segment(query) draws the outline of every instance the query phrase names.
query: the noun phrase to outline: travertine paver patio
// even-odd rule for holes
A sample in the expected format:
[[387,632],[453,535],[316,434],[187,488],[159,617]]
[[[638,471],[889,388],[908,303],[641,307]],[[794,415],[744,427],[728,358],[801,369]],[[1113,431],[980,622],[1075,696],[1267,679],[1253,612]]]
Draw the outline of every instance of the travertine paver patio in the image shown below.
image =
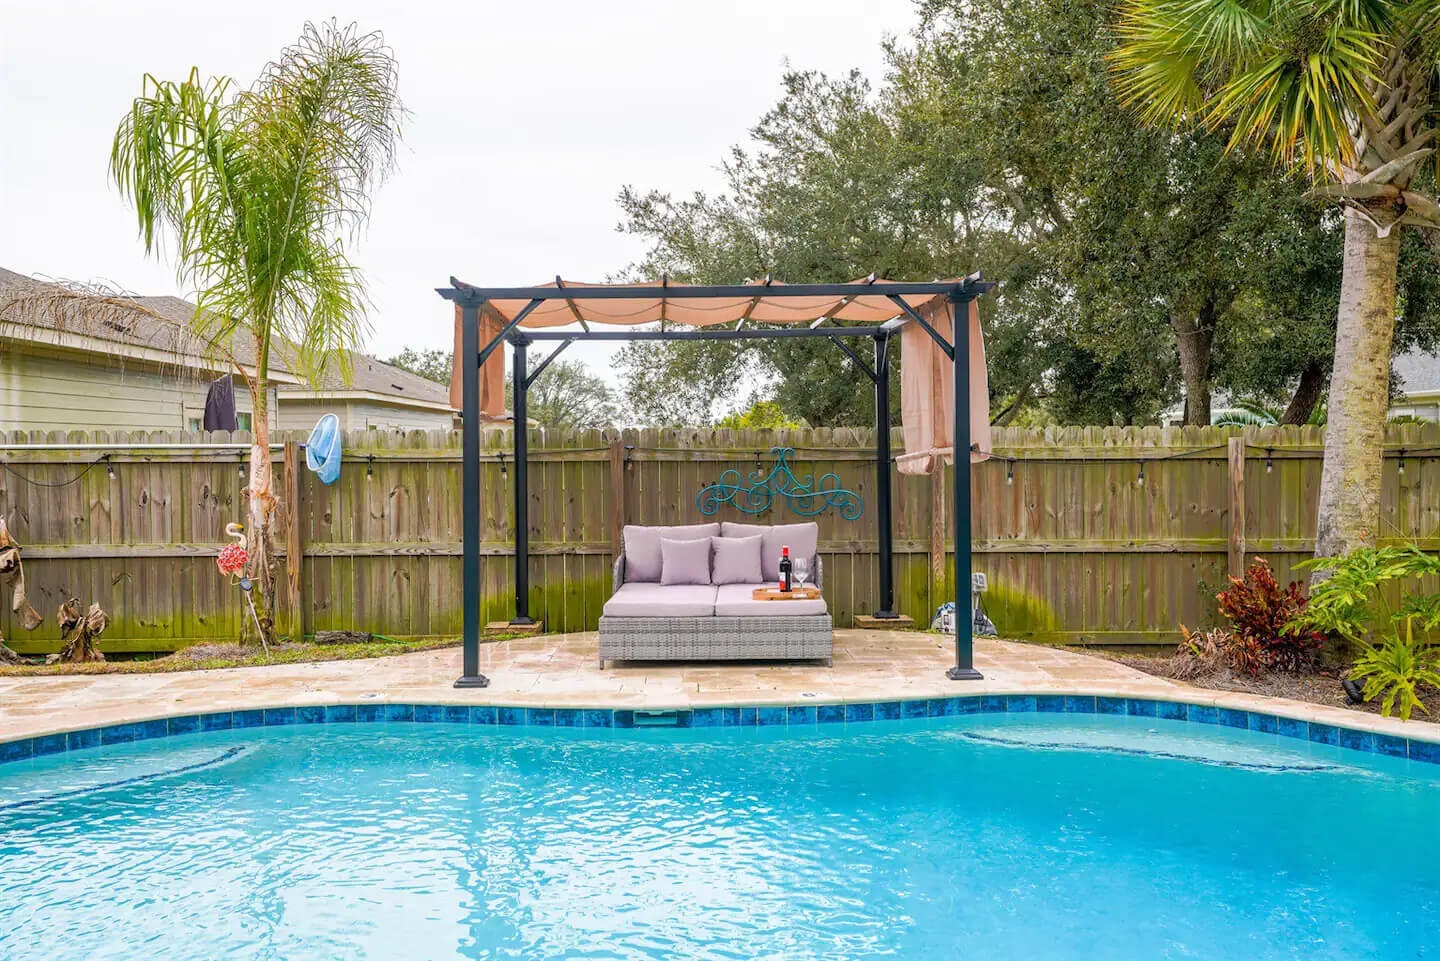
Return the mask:
[[673,664],[614,664],[602,673],[596,666],[598,647],[595,633],[547,636],[481,645],[481,668],[493,681],[487,689],[456,690],[451,684],[460,672],[460,650],[453,648],[386,658],[182,673],[0,678],[0,741],[71,730],[197,713],[269,707],[376,702],[571,707],[655,708],[896,700],[963,694],[1096,694],[1172,699],[1269,713],[1440,742],[1440,724],[1396,719],[1293,701],[1202,689],[1148,675],[1108,659],[1040,646],[992,640],[977,640],[975,662],[986,678],[977,682],[952,682],[943,675],[954,654],[949,639],[924,633],[837,630],[833,669],[807,663]]

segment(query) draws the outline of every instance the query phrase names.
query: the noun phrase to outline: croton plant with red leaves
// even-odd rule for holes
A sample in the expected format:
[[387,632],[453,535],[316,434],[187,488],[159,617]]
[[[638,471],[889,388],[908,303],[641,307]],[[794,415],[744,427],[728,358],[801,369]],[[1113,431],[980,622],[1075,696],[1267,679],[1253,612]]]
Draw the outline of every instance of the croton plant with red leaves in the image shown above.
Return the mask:
[[1230,577],[1230,588],[1216,595],[1220,611],[1231,623],[1239,648],[1244,650],[1243,669],[1254,676],[1270,669],[1294,672],[1314,661],[1323,641],[1323,634],[1313,631],[1285,627],[1305,608],[1307,600],[1299,583],[1293,581],[1284,587],[1279,584],[1268,562],[1262,558],[1256,558],[1241,578]]

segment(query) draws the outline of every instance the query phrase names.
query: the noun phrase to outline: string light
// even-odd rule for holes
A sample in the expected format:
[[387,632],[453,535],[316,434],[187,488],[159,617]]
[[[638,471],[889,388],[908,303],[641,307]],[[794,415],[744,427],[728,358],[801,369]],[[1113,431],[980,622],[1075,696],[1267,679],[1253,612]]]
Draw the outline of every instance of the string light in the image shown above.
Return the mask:
[[110,481],[116,480],[116,472],[110,459],[110,455],[106,454],[104,458],[107,465],[107,474]]
[[1145,463],[1143,459],[1138,461],[1139,465],[1139,469],[1135,484],[1138,488],[1144,486],[1145,482]]
[[237,473],[239,477],[244,478],[245,474],[245,460],[243,455],[237,465]]
[[1007,460],[1007,472],[1006,481],[1007,485],[1013,485],[1013,469],[1015,462],[1015,458],[1012,457]]
[[366,479],[369,481],[373,480],[374,472],[373,473],[374,455],[369,455],[367,459]]
[[1273,471],[1273,466],[1272,451],[1269,449],[1266,450],[1266,460],[1265,469],[1267,474],[1272,473]]
[[506,462],[504,453],[499,454],[500,462],[500,472],[502,479],[508,477]]
[[1401,448],[1399,452],[1398,475],[1404,475],[1405,471],[1405,449]]

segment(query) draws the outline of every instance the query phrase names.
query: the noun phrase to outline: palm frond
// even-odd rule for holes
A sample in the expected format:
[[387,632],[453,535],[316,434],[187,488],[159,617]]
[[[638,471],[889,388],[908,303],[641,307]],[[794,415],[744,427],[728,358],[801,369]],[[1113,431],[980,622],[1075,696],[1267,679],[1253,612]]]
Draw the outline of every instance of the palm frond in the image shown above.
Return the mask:
[[209,339],[225,344],[243,332],[255,340],[263,385],[272,345],[283,347],[299,370],[317,381],[328,364],[365,338],[366,297],[360,275],[348,261],[340,237],[354,238],[369,217],[371,190],[393,169],[404,110],[396,94],[396,61],[381,35],[331,21],[306,25],[300,38],[263,69],[255,83],[239,93],[227,78],[205,80],[196,69],[180,84],[145,78],[142,93],[118,128],[111,158],[111,177],[134,204],[147,249],[152,252],[168,240],[181,282],[197,292],[196,327]]
[[1378,74],[1390,50],[1400,9],[1415,5],[1390,0],[1123,0],[1117,15],[1118,46],[1111,57],[1117,92],[1150,125],[1177,124],[1199,117],[1210,126],[1231,128],[1231,149],[1256,140],[1269,143],[1279,162],[1303,164],[1322,177],[1356,162],[1358,118],[1375,113],[1374,90],[1380,85]]

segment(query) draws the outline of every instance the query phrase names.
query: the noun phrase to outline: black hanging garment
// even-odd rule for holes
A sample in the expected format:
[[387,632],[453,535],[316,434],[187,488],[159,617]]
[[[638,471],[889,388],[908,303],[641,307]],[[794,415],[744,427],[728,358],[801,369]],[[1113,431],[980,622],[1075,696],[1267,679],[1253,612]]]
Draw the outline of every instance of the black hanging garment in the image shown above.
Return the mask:
[[203,422],[203,428],[207,431],[235,431],[237,427],[233,383],[229,375],[224,375],[208,385]]

